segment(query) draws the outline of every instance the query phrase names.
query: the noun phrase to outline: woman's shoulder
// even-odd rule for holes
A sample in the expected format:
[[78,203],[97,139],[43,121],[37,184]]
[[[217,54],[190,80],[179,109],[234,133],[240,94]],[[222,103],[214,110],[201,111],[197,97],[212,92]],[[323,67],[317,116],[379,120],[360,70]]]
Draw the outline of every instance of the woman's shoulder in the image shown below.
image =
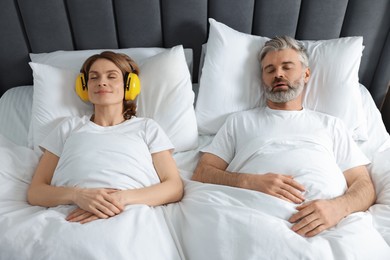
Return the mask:
[[62,122],[70,124],[73,124],[86,123],[90,121],[91,115],[84,115],[82,116],[69,116],[64,118]]
[[86,115],[82,116],[71,116],[63,118],[61,122],[59,124],[60,127],[65,128],[71,128],[69,129],[76,128],[77,126],[81,126],[87,124],[90,120],[91,116],[89,115]]
[[151,124],[158,124],[157,121],[156,122],[153,118],[143,117],[134,117],[127,121],[130,123],[132,123],[137,124],[135,123],[142,124],[146,124],[144,125]]
[[159,123],[159,122],[152,118],[144,117],[136,117],[129,120],[129,124],[133,124],[134,126],[138,125],[138,127],[142,129],[146,132],[150,132],[150,131],[154,132],[154,131],[163,129],[163,128]]

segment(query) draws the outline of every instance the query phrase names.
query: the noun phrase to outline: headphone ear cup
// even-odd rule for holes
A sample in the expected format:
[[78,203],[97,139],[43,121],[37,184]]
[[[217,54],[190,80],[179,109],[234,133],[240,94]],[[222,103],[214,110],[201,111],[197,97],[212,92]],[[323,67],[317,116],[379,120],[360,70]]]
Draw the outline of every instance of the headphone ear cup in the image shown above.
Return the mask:
[[75,90],[78,96],[84,101],[89,101],[88,95],[88,91],[86,79],[84,74],[82,73],[80,73],[76,79],[75,86]]
[[125,87],[125,100],[128,101],[134,101],[139,94],[141,90],[141,87],[140,80],[137,74],[133,73],[129,73],[126,78]]

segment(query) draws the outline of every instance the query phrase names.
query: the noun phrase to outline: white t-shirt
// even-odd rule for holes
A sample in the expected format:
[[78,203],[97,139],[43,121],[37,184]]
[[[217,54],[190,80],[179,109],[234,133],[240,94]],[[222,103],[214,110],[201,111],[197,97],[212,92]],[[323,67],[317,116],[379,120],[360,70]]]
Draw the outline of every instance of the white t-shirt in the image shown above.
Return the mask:
[[268,172],[291,175],[299,182],[304,185],[307,191],[306,199],[329,198],[342,195],[347,187],[343,171],[361,165],[365,165],[370,163],[351,138],[342,121],[334,117],[305,109],[298,111],[274,110],[267,107],[250,110],[236,114],[230,117],[219,131],[210,145],[201,151],[215,154],[229,164],[227,171],[243,173],[264,174]]
[[51,152],[60,158],[51,183],[56,186],[66,186],[90,188],[108,188],[125,189],[146,187],[160,182],[152,162],[151,154],[166,150],[172,150],[173,146],[166,134],[154,120],[145,118],[133,118],[115,126],[104,127],[91,122],[88,115],[83,117],[73,117],[66,120],[50,133],[42,143],[41,147]]

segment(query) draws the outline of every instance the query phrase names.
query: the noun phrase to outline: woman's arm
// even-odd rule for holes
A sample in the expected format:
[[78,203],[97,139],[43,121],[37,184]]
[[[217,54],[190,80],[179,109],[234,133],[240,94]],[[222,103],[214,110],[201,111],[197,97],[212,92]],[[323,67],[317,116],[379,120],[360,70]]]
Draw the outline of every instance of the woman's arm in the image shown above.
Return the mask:
[[[111,193],[111,195],[117,203],[121,204],[123,207],[130,204],[145,204],[151,206],[156,206],[179,201],[183,195],[183,184],[175,163],[170,151],[169,150],[152,154],[153,163],[160,180],[160,183],[148,187],[137,189],[133,189],[118,191]],[[68,215],[67,220],[71,222],[77,222],[84,224],[99,219],[98,216],[78,207]]]
[[59,161],[59,157],[49,151],[45,151],[41,158],[33,177],[28,192],[28,202],[32,205],[36,205],[46,207],[54,207],[59,205],[76,204],[81,208],[93,213],[101,218],[106,218],[120,213],[122,209],[109,194],[117,190],[103,189],[82,189],[70,187],[58,187],[50,185],[53,177],[55,169]]
[[40,160],[33,177],[28,191],[28,201],[31,205],[35,205],[47,207],[52,207],[63,204],[73,204],[74,189],[70,188],[60,187],[55,187],[50,185],[54,172],[59,160],[59,157],[49,151],[45,151]]
[[179,201],[183,195],[183,184],[174,160],[170,151],[167,150],[156,153],[152,153],[153,164],[160,179],[160,183],[148,187],[137,189],[131,189],[117,192],[112,195],[118,199],[123,205],[136,204],[145,204],[151,206],[156,206]]
[[[143,204],[151,206],[156,206],[179,201],[182,197],[184,192],[183,188],[183,184],[174,160],[169,150],[164,151],[152,154],[153,163],[160,180],[160,183],[148,187],[137,189],[133,189],[118,191],[110,194],[115,200],[118,203],[123,207],[132,204]],[[77,208],[68,215],[67,220],[71,222],[77,222],[84,224],[99,219],[98,216],[80,208]]]

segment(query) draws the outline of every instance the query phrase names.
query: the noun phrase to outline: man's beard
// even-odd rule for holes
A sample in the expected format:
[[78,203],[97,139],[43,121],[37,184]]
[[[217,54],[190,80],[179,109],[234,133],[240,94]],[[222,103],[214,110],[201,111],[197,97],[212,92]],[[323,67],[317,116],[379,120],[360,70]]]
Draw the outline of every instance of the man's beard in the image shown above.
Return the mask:
[[[302,76],[301,78],[297,80],[292,83],[285,79],[279,78],[277,78],[273,81],[272,86],[268,86],[263,81],[263,83],[265,87],[265,97],[271,101],[275,103],[285,103],[294,99],[298,97],[302,92],[305,86],[304,77]],[[285,90],[279,90],[273,91],[273,86],[278,83],[283,83],[287,85],[289,89]]]

